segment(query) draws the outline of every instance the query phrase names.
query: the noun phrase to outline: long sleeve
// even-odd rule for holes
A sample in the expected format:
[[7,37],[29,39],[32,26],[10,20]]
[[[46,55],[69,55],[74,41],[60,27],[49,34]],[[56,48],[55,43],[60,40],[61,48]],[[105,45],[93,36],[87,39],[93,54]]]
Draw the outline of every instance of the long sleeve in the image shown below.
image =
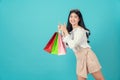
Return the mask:
[[84,33],[84,30],[80,29],[76,29],[73,34],[74,35],[72,40],[71,35],[68,35],[63,38],[63,42],[66,42],[70,48],[74,48],[75,47],[79,44],[81,44]]

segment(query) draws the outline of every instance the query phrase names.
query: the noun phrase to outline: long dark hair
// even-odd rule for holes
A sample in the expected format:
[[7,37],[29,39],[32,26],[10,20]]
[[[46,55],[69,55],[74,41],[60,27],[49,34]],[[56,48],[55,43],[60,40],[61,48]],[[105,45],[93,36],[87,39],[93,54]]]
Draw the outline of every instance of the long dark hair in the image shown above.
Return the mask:
[[[85,24],[84,23],[83,18],[81,13],[78,9],[74,9],[72,10],[71,10],[68,17],[67,28],[68,32],[71,32],[73,29],[71,23],[69,22],[69,18],[71,14],[72,13],[73,13],[77,14],[80,20],[78,23],[78,25],[82,27],[83,28],[89,32],[86,32],[86,35],[88,39],[90,35],[90,30],[86,28]],[[88,42],[89,44],[89,39]]]

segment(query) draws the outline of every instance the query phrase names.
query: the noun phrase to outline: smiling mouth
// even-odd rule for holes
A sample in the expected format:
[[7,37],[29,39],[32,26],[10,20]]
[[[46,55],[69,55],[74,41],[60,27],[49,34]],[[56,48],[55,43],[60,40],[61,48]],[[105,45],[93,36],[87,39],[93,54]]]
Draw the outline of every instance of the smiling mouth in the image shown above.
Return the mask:
[[71,21],[71,23],[75,23],[75,21]]

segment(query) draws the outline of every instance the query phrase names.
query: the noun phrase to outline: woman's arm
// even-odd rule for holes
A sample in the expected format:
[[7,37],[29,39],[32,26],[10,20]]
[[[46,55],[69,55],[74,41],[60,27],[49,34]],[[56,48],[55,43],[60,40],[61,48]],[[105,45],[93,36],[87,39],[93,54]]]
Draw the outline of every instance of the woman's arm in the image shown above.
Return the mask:
[[72,48],[76,47],[79,43],[80,45],[84,34],[84,31],[80,29],[77,29],[74,33],[74,39],[71,39],[69,34],[64,37],[63,38],[63,42],[66,42],[70,48]]

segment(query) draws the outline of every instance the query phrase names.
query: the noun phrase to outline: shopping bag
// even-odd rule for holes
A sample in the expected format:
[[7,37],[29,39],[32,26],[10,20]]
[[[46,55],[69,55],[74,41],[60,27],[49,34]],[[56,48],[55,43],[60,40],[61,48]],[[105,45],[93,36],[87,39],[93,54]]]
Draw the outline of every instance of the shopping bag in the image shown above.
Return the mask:
[[57,55],[64,55],[66,52],[64,42],[63,44],[62,38],[60,34],[58,34],[58,52],[59,54]]
[[57,33],[55,38],[54,43],[52,47],[51,54],[58,54],[58,33]]
[[48,52],[49,54],[51,52],[53,44],[54,44],[54,42],[57,32],[55,32],[52,37],[44,48],[44,50]]
[[55,32],[51,39],[50,40],[45,47],[44,50],[51,54],[60,55],[65,55],[66,54],[66,50],[64,44],[62,40],[61,34],[59,32]]

